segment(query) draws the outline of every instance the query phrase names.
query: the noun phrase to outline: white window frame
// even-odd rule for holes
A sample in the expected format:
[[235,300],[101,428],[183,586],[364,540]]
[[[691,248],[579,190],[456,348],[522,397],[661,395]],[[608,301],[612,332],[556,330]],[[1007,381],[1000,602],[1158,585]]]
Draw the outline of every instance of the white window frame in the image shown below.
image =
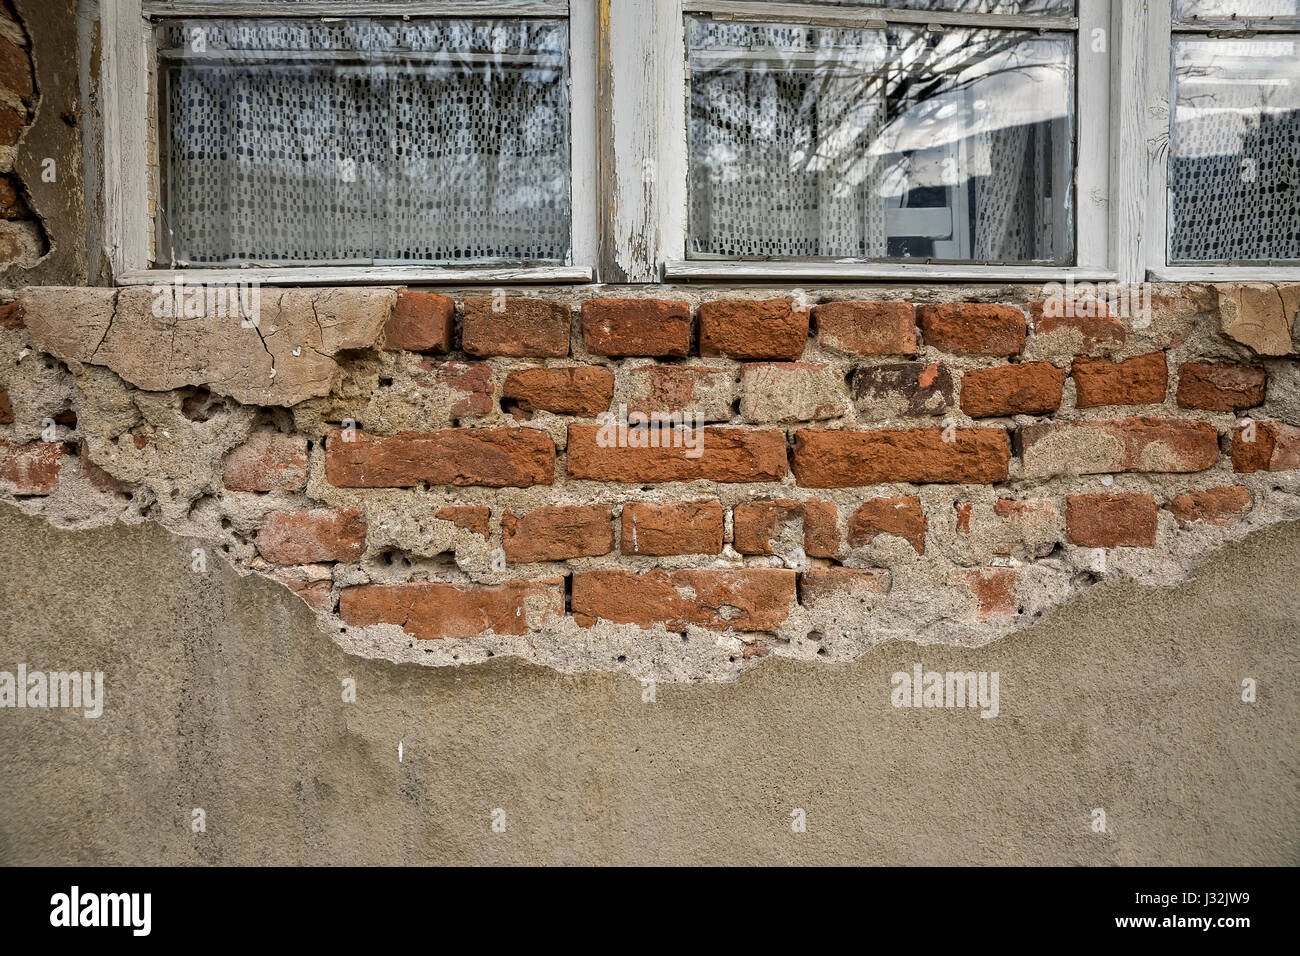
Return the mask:
[[[177,4],[161,0],[101,0],[104,53],[101,69],[104,169],[104,247],[117,284],[154,284],[182,275],[191,282],[258,279],[268,284],[411,284],[714,281],[822,282],[827,281],[1120,281],[1300,281],[1300,267],[1169,266],[1165,260],[1167,168],[1172,0],[1079,0],[1077,17],[987,15],[821,4],[750,2],[743,0],[422,0],[407,3],[305,2],[270,11],[257,3]],[[300,16],[454,16],[469,17],[568,16],[570,27],[572,261],[564,266],[408,266],[166,270],[149,268],[157,165],[151,95],[154,58],[151,17],[166,14],[189,17]],[[934,26],[981,25],[1077,31],[1076,266],[899,263],[831,260],[741,261],[686,258],[688,72],[684,20],[690,14],[792,23],[808,22],[878,27],[884,21]],[[1251,24],[1251,28],[1300,31],[1300,25]]]

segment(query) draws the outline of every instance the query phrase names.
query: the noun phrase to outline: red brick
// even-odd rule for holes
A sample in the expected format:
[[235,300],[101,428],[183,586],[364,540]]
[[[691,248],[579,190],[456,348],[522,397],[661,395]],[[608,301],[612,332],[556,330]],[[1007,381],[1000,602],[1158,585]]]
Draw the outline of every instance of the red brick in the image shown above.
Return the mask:
[[975,303],[955,303],[918,306],[917,311],[925,344],[945,351],[956,353],[999,356],[1012,356],[1023,350],[1026,340],[1026,320],[1022,310],[1011,306]]
[[357,432],[354,441],[344,441],[338,432],[327,440],[325,469],[327,480],[336,487],[395,488],[415,486],[419,484],[500,487],[524,487],[553,484],[555,469],[555,446],[544,432],[530,428],[466,428],[421,432],[407,432],[388,438],[376,438]]
[[812,318],[817,330],[817,341],[822,347],[850,355],[915,355],[917,351],[917,334],[915,310],[911,303],[850,301],[821,304],[812,309]]
[[12,424],[14,420],[12,404],[7,390],[0,386],[0,424]]
[[279,564],[304,564],[333,561],[355,561],[365,549],[367,527],[358,510],[353,508],[272,511],[264,519],[256,538],[257,551],[268,561]]
[[1029,303],[1028,309],[1033,320],[1035,338],[1050,336],[1073,342],[1072,350],[1079,355],[1090,353],[1101,347],[1108,349],[1119,348],[1125,343],[1127,336],[1126,328],[1120,320],[1112,315],[1104,304],[1099,307],[1100,314],[1091,316],[1054,314],[1041,303]]
[[700,329],[700,354],[704,356],[722,356],[744,360],[795,360],[801,357],[807,343],[810,312],[806,309],[795,309],[793,299],[771,300],[727,300],[704,303],[699,307]]
[[1077,358],[1072,365],[1071,374],[1076,386],[1076,404],[1079,409],[1112,405],[1139,405],[1164,403],[1167,390],[1167,365],[1164,353],[1159,352],[1138,356],[1118,362],[1095,358]]
[[659,556],[687,554],[719,554],[722,549],[724,531],[722,506],[716,499],[678,503],[628,503],[623,510],[621,520],[621,549],[624,554]]
[[978,603],[978,616],[982,619],[1014,616],[1018,611],[1017,600],[1016,573],[1013,568],[992,567],[967,570],[960,573],[961,580]]
[[608,410],[613,398],[615,384],[613,372],[606,368],[595,366],[527,369],[509,372],[504,384],[502,397],[515,403],[522,412],[542,411],[587,417],[594,417]]
[[23,220],[31,218],[31,212],[22,196],[20,185],[14,177],[8,176],[0,176],[0,218],[12,220]]
[[943,441],[944,428],[882,429],[870,431],[798,430],[792,468],[800,487],[855,487],[894,482],[980,484],[999,482],[1007,479],[1010,456],[1006,431],[999,428],[957,428],[946,431],[953,441]]
[[1066,528],[1069,539],[1079,546],[1108,548],[1117,547],[1133,547],[1150,548],[1155,546],[1158,523],[1157,507],[1153,496],[1149,494],[1118,494],[1088,494],[1067,496],[1066,513]]
[[811,611],[821,610],[842,612],[851,609],[845,605],[857,604],[869,606],[878,598],[888,593],[891,586],[891,575],[889,571],[880,569],[854,569],[837,566],[810,569],[800,575],[799,588],[801,604]]
[[582,307],[582,323],[584,342],[587,350],[595,354],[609,356],[685,357],[691,352],[691,316],[689,303],[654,299],[631,299],[599,298],[586,301]]
[[555,561],[608,554],[615,548],[611,508],[607,505],[598,505],[539,507],[520,516],[506,510],[502,518],[502,539],[507,563],[526,563],[544,561]]
[[878,535],[885,534],[901,537],[914,547],[918,554],[925,554],[928,522],[922,510],[919,497],[878,498],[868,501],[859,507],[849,519],[849,545],[855,548],[870,544]]
[[19,302],[10,302],[0,306],[0,328],[15,331],[25,328],[22,308]]
[[732,370],[703,366],[664,366],[655,365],[629,369],[627,373],[631,388],[627,413],[662,418],[667,415],[699,415],[703,421],[726,421],[731,418],[735,387],[734,376]]
[[771,631],[783,625],[796,598],[795,572],[781,569],[711,569],[668,572],[658,570],[640,574],[622,570],[601,570],[573,574],[572,610],[579,623],[589,625],[599,619],[649,628],[660,622],[668,629],[682,631],[690,624],[712,630]]
[[338,613],[349,626],[366,626],[384,623],[396,624],[419,640],[480,637],[490,631],[498,635],[524,636],[564,614],[564,587],[561,578],[536,581],[517,581],[498,586],[480,586],[427,582],[387,585],[367,585],[342,589]]
[[1127,472],[1177,473],[1202,471],[1214,466],[1219,457],[1218,434],[1214,425],[1203,422],[1136,417],[1116,420],[1054,422],[1024,426],[1019,429],[1018,444],[1022,460],[1022,478],[1037,478],[1061,475],[1101,474]]
[[853,395],[859,411],[867,418],[886,419],[901,416],[927,416],[943,414],[951,408],[955,391],[954,380],[946,365],[935,363],[907,362],[863,367],[854,372],[852,380]]
[[1177,402],[1180,407],[1226,412],[1245,409],[1261,405],[1265,400],[1268,377],[1267,372],[1262,369],[1228,363],[1190,362],[1180,366]]
[[733,508],[733,547],[741,554],[771,555],[775,553],[774,544],[781,536],[785,527],[797,523],[801,526],[802,548],[807,556],[821,558],[837,558],[840,550],[837,508],[833,503],[814,499],[805,501],[782,500],[742,502]]
[[847,410],[847,398],[842,371],[827,364],[800,362],[779,363],[761,362],[742,365],[740,414],[749,422],[784,422],[823,420],[844,415]]
[[[1276,421],[1258,421],[1235,429],[1233,436],[1232,453],[1233,468],[1237,473],[1271,472],[1300,469],[1300,428]],[[1250,437],[1253,426],[1254,441],[1246,440]]]
[[[328,612],[333,610],[332,593],[332,579],[328,576],[321,578],[314,578],[300,574],[304,569],[294,567],[271,572],[271,576],[288,588],[314,610]],[[308,566],[308,570],[314,567],[328,567],[326,566]]]
[[123,483],[90,459],[87,445],[84,441],[79,444],[78,455],[82,474],[97,490],[107,493],[120,493],[124,488]]
[[434,517],[438,519],[452,522],[457,528],[479,534],[486,540],[489,536],[490,509],[486,507],[470,506],[449,506],[436,511]]
[[25,101],[30,99],[34,93],[34,84],[31,61],[27,52],[7,38],[0,36],[0,86],[6,87],[14,92]]
[[308,442],[305,437],[266,431],[253,433],[245,443],[232,450],[226,459],[223,474],[223,484],[228,490],[249,492],[300,491],[307,487]]
[[424,386],[435,389],[441,394],[445,392],[449,415],[453,419],[482,416],[494,410],[494,385],[491,368],[488,363],[480,362],[469,363],[456,361],[419,361],[415,378]]
[[[647,442],[657,441],[665,447],[619,447],[615,426],[571,424],[568,430],[567,472],[571,479],[635,483],[655,483],[702,480],[718,482],[749,482],[778,481],[788,473],[785,438],[781,431],[738,428],[714,428],[673,430],[653,428],[628,432],[629,443],[642,434]],[[694,451],[699,451],[698,457],[688,457]],[[695,449],[684,447],[689,442]]]
[[[563,357],[569,355],[571,310],[567,304],[535,298],[472,298],[465,300],[461,347],[468,353],[478,356],[528,357]],[[493,311],[493,303],[503,303],[503,312]]]
[[1047,362],[1033,362],[969,371],[962,378],[961,405],[964,412],[971,417],[1003,416],[1020,414],[1033,415],[1047,414],[1059,410],[1066,372]]
[[11,146],[18,143],[27,124],[27,117],[25,112],[19,112],[8,106],[0,106],[0,146]]
[[1252,496],[1248,489],[1242,486],[1224,486],[1179,494],[1170,503],[1170,510],[1181,525],[1188,525],[1200,522],[1217,526],[1231,525],[1241,518],[1252,506]]
[[65,447],[59,442],[35,442],[22,445],[14,445],[0,440],[0,489],[16,496],[43,496],[51,494],[56,490],[61,469]]
[[407,350],[421,352],[449,352],[453,345],[455,310],[454,300],[447,296],[431,293],[402,290],[384,329],[384,348],[390,350]]

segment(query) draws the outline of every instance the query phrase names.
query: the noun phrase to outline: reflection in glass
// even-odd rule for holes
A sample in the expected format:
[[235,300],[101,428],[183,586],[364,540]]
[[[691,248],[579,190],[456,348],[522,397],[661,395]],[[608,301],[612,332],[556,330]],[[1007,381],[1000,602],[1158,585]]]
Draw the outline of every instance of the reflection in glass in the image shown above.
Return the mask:
[[940,33],[900,26],[882,30],[724,23],[692,18],[688,24],[691,72],[689,253],[697,256],[886,259],[928,258],[959,261],[1072,263],[1073,259],[1074,35],[950,27]]
[[1176,19],[1208,18],[1238,18],[1300,17],[1300,0],[1174,0],[1173,14]]
[[1169,168],[1170,189],[1169,260],[1186,262],[1300,260],[1300,37],[1275,35],[1251,39],[1175,38],[1173,52],[1175,83]]
[[161,114],[161,204],[156,257],[160,265],[261,263],[304,264],[563,262],[568,257],[570,217],[567,24],[560,20],[206,20],[172,21],[157,28]]

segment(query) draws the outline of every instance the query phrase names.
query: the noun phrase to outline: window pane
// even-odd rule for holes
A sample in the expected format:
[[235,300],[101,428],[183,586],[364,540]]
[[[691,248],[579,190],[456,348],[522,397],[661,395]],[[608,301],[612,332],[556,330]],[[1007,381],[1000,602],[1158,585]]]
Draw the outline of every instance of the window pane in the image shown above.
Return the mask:
[[693,18],[689,23],[691,75],[689,250],[692,255],[739,257],[931,258],[950,261],[1071,263],[1073,259],[1074,35],[979,29],[949,29],[938,33],[904,27],[883,30],[735,24]]
[[1274,36],[1252,39],[1174,38],[1175,100],[1170,153],[1170,262],[1300,260],[1300,36]]
[[161,263],[220,265],[249,261],[301,264],[565,262],[569,251],[570,206],[567,24],[563,21],[397,20],[192,20],[167,23],[157,29],[162,103],[161,215],[156,259]]
[[1242,17],[1300,17],[1300,0],[1174,0],[1173,13],[1176,19]]
[[825,6],[868,7],[902,10],[945,11],[973,13],[987,13],[1004,15],[1017,14],[1046,13],[1060,15],[1074,15],[1077,0],[786,0],[786,2],[819,4]]

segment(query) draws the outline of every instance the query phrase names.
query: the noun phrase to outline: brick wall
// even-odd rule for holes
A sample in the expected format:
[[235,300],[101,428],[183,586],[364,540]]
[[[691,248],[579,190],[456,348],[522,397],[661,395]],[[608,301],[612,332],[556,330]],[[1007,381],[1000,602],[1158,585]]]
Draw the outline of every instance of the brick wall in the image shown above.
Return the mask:
[[[157,317],[149,289],[30,289],[0,310],[0,493],[23,508],[70,526],[151,519],[199,540],[208,556],[278,579],[318,611],[333,638],[362,653],[446,663],[510,652],[569,669],[616,666],[678,679],[725,676],[768,654],[846,659],[884,638],[979,644],[1026,625],[1094,583],[1118,576],[1165,584],[1187,576],[1206,553],[1261,526],[1300,515],[1300,382],[1296,362],[1300,286],[1158,287],[1148,315],[1063,315],[1035,288],[739,290],[558,289],[463,295],[411,290],[264,290],[257,329],[221,316]],[[690,416],[686,430],[610,426],[618,413]]]

